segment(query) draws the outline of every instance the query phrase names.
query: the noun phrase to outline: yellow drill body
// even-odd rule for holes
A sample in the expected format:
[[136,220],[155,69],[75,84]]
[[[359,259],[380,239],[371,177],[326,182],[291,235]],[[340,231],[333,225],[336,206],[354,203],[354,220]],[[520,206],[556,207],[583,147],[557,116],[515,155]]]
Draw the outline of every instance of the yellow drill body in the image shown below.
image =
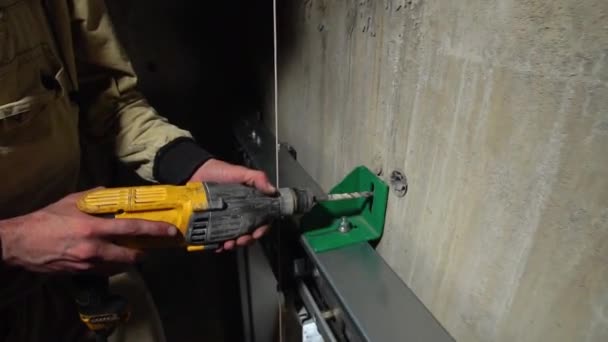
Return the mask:
[[[170,185],[152,185],[97,189],[87,192],[76,204],[83,213],[109,218],[124,219],[136,219],[165,222],[174,225],[180,233],[173,237],[119,237],[114,243],[136,249],[166,248],[185,247],[189,251],[198,251],[219,248],[224,241],[234,239],[246,234],[277,217],[308,212],[318,200],[309,190],[281,188],[276,196],[269,196],[249,187],[239,184],[223,184],[192,182],[182,186]],[[107,281],[97,276],[76,276],[76,299],[81,319],[91,330],[97,332],[98,337],[108,335],[119,322],[129,318],[128,303],[122,298],[107,293]],[[352,193],[326,196],[322,200],[341,200],[368,196],[372,193]]]
[[140,249],[184,246],[191,250],[202,250],[205,246],[188,244],[185,238],[190,227],[193,214],[197,212],[205,212],[209,207],[207,190],[203,183],[197,182],[191,182],[183,186],[167,185],[153,185],[99,189],[90,191],[78,201],[77,205],[80,210],[91,215],[104,216],[121,219],[137,219],[166,222],[175,226],[181,232],[175,239],[139,237],[131,239],[123,238],[117,242],[122,245]]
[[192,182],[183,185],[152,185],[97,189],[88,192],[76,203],[79,209],[88,214],[119,219],[137,219],[166,222],[176,227],[180,233],[175,238],[159,237],[119,237],[115,243],[137,249],[186,247],[190,252],[218,248],[224,242],[246,234],[280,216],[306,212],[314,205],[315,198],[309,191],[285,188],[280,189],[274,197],[264,194],[254,188],[239,184],[224,184]]

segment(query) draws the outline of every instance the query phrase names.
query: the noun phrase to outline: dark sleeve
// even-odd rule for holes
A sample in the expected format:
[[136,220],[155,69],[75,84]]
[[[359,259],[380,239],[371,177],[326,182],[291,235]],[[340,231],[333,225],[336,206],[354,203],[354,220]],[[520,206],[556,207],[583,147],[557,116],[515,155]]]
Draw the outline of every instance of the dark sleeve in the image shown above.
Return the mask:
[[207,161],[213,158],[211,154],[199,146],[193,139],[186,137],[180,137],[161,147],[156,154],[155,159],[153,173],[154,178],[160,183],[167,184],[184,184],[191,178],[195,171]]

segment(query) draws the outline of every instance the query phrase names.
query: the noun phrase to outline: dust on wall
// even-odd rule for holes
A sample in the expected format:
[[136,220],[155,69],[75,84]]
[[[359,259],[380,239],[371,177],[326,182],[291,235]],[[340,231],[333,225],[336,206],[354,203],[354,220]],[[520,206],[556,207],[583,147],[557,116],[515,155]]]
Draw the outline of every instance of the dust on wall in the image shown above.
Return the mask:
[[385,173],[398,168],[406,173],[410,186],[405,198],[390,197],[385,236],[379,246],[380,253],[458,341],[608,341],[608,53],[608,2],[600,0],[517,1],[511,0],[478,1],[334,1],[298,0],[281,12],[279,71],[279,137],[297,148],[299,161],[327,189],[360,164]]

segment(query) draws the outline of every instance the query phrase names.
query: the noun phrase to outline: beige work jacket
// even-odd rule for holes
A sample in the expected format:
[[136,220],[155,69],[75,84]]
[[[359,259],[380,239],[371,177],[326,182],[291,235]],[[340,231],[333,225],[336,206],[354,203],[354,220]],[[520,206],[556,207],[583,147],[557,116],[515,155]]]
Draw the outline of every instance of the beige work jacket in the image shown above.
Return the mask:
[[[159,148],[179,137],[190,137],[189,133],[170,124],[152,108],[135,88],[137,79],[130,62],[115,36],[104,2],[99,0],[0,0],[0,219],[25,214],[48,204],[77,189],[82,173],[90,179],[98,179],[106,173],[108,162],[114,157],[129,165],[143,178],[152,181],[154,157]],[[12,281],[24,272],[1,271],[0,302],[25,289]]]

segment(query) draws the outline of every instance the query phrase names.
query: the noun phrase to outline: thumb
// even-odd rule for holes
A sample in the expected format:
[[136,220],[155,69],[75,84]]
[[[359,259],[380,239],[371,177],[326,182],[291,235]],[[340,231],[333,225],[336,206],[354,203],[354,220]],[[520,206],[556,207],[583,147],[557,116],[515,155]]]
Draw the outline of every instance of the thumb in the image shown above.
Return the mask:
[[245,183],[250,186],[252,186],[261,191],[267,194],[272,194],[276,193],[277,189],[271,184],[268,178],[264,172],[251,169],[247,171],[246,179]]

